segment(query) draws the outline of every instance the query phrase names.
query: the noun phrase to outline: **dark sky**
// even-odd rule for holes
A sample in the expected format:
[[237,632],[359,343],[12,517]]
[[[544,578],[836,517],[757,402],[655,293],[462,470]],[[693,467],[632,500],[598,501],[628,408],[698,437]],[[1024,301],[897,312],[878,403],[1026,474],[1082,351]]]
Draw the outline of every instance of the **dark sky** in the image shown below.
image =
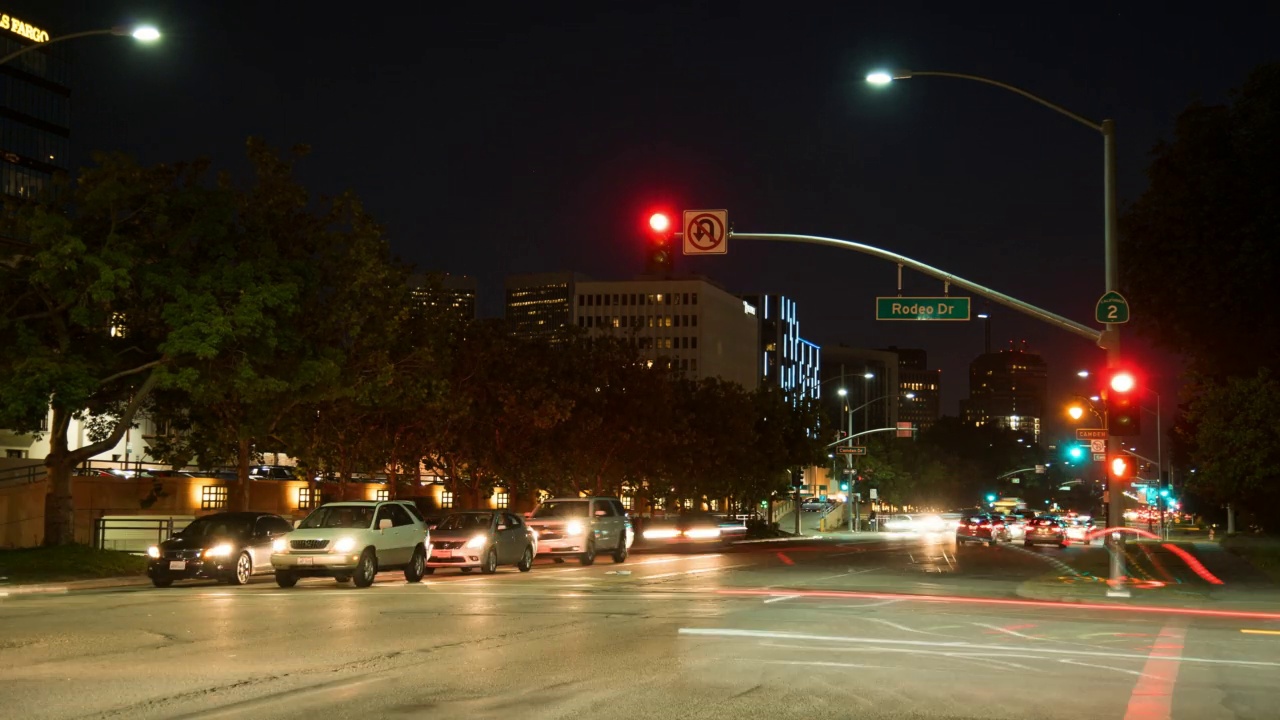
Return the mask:
[[[482,314],[500,315],[502,278],[507,273],[573,269],[600,279],[630,278],[642,264],[641,223],[650,208],[727,208],[736,231],[821,234],[885,247],[1089,324],[1102,289],[1102,141],[1095,132],[1008,92],[957,79],[919,78],[876,89],[862,81],[868,70],[885,66],[989,75],[1047,97],[1089,118],[1117,120],[1121,205],[1142,193],[1151,146],[1169,135],[1174,116],[1191,101],[1222,102],[1253,66],[1276,59],[1280,12],[1261,3],[1011,3],[988,13],[984,3],[688,2],[379,3],[104,0],[8,0],[6,11],[58,34],[145,20],[160,26],[166,37],[154,48],[107,36],[68,42],[76,67],[72,140],[81,161],[94,149],[120,149],[151,163],[210,156],[221,166],[243,170],[243,139],[257,134],[282,147],[305,142],[315,149],[300,174],[319,193],[354,189],[386,226],[396,252],[423,268],[479,277]],[[739,242],[726,257],[678,259],[679,269],[705,274],[735,292],[779,292],[797,298],[803,335],[823,345],[924,347],[944,375],[944,413],[954,414],[967,389],[967,363],[982,350],[982,323],[876,323],[872,298],[895,293],[895,267],[870,257],[831,249]],[[992,333],[998,348],[1023,339],[1048,361],[1055,397],[1074,390],[1076,369],[1102,363],[1102,353],[1085,340],[996,307]],[[1176,361],[1132,340],[1125,348],[1151,369],[1167,414],[1176,401]],[[906,294],[941,295],[940,283],[908,272]]]

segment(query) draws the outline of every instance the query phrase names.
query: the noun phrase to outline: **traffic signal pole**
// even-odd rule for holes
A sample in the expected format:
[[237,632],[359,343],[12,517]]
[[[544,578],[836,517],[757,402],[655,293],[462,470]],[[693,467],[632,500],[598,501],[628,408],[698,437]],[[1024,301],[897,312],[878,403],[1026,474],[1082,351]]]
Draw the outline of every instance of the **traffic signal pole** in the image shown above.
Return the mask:
[[[1104,140],[1104,254],[1105,290],[1110,292],[1119,290],[1118,225],[1117,211],[1115,125],[1112,119],[1101,121],[1099,128]],[[1107,597],[1129,597],[1125,563],[1125,537],[1121,529],[1124,525],[1122,482],[1108,476],[1109,511],[1107,522],[1112,531],[1110,574]],[[1105,348],[1107,368],[1112,371],[1120,367],[1121,361],[1119,326],[1109,322],[1099,344]],[[1108,431],[1107,458],[1113,457],[1120,447],[1119,440]]]

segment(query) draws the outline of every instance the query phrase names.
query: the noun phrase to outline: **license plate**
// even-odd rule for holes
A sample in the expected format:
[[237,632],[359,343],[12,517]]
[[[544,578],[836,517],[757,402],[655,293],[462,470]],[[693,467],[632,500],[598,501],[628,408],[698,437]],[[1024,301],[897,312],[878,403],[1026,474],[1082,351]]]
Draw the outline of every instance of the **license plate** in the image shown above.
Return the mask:
[[185,570],[186,566],[186,560],[178,560],[176,561],[170,561],[169,565],[169,569],[178,571]]
[[314,565],[314,558],[306,557],[301,557],[297,561],[298,565]]
[[441,549],[433,551],[437,557],[444,558],[453,558],[453,551],[446,549]]

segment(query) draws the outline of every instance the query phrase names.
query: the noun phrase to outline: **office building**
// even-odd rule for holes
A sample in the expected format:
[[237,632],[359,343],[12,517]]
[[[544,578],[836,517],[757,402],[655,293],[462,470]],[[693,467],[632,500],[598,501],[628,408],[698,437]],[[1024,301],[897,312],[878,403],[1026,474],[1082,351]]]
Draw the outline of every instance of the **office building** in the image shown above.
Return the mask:
[[505,280],[505,318],[513,334],[518,337],[530,339],[546,339],[554,342],[563,337],[574,322],[573,303],[578,283],[589,280],[585,275],[572,272],[522,274],[508,276]]
[[821,347],[801,337],[796,301],[781,295],[769,294],[746,294],[739,297],[756,308],[756,316],[759,324],[760,346],[758,352],[760,363],[760,379],[763,384],[779,388],[793,401],[803,397],[818,399]]
[[759,386],[759,328],[755,306],[704,279],[655,279],[622,281],[583,281],[576,284],[573,323],[590,332],[628,339],[646,359],[656,363],[668,363],[691,378],[717,377],[753,390]]
[[825,346],[822,351],[821,378],[821,403],[831,421],[847,432],[851,424],[854,433],[885,428],[895,428],[899,418],[898,396],[900,392],[898,357],[894,352],[839,346]]
[[475,320],[476,314],[477,283],[475,277],[454,275],[443,273],[427,273],[413,276],[410,281],[416,305],[421,309],[435,315],[439,314],[448,316],[460,321]]
[[903,349],[891,346],[884,351],[896,354],[898,358],[899,390],[899,421],[913,423],[916,428],[923,430],[935,424],[940,416],[941,397],[940,393],[941,371],[937,369],[928,370],[927,353],[924,349]]
[[962,402],[962,417],[965,422],[976,426],[993,425],[1006,428],[1024,434],[1035,443],[1039,442],[1047,395],[1047,366],[1039,355],[1027,351],[1025,342],[1016,350],[1011,342],[1009,350],[981,355],[970,364],[969,397]]

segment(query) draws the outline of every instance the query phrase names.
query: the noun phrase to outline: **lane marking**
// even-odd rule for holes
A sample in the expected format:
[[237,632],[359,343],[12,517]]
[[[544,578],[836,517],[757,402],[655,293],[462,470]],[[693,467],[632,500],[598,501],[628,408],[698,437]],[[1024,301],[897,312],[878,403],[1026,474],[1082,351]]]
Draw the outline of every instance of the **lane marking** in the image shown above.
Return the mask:
[[1240,632],[1247,634],[1272,635],[1280,636],[1280,631],[1274,630],[1248,629],[1241,629]]
[[920,634],[933,635],[941,637],[949,637],[943,634],[920,630],[879,618],[859,617],[855,617],[853,619],[879,623],[902,631]]
[[888,666],[853,663],[849,663],[825,661],[796,661],[770,660],[764,664],[823,667],[846,668],[894,669],[898,668]]
[[1142,676],[1135,685],[1128,702],[1124,720],[1168,720],[1171,715],[1173,696],[1182,659],[1181,654],[1186,634],[1186,627],[1176,624],[1169,624],[1162,629],[1142,671]]
[[1060,659],[1059,662],[1065,664],[1104,670],[1112,672],[1118,672],[1142,677],[1146,677],[1143,672],[1128,669],[1105,665],[1081,662],[1068,659]]
[[777,556],[781,561],[787,565],[795,565],[795,562],[782,552],[777,552]]
[[770,598],[763,601],[763,604],[769,604],[783,601],[794,598],[799,596],[791,595],[786,596],[782,596]]
[[744,567],[748,567],[750,564],[738,564],[740,565],[721,566],[683,571],[678,571],[654,575],[642,576],[634,576],[633,579],[642,580],[648,580],[679,576],[684,575],[692,575],[720,571]]
[[[679,628],[678,635],[807,641],[943,648],[959,650],[995,651],[1006,655],[1026,652],[1026,647],[1003,645],[981,644],[960,641],[946,642],[839,636],[828,636],[799,633],[724,628]],[[1154,653],[1149,655],[1112,652],[1072,650],[1037,647],[1035,652],[1045,654],[1090,657],[1103,657],[1115,660],[1124,659],[1145,660],[1159,662],[1192,662],[1204,664],[1264,668],[1280,668],[1280,662],[1255,661],[1209,658],[1167,656]]]
[[983,623],[971,623],[974,625],[1010,635],[1016,637],[1032,640],[1040,640],[1041,638],[1024,634],[1013,630],[994,625]]

